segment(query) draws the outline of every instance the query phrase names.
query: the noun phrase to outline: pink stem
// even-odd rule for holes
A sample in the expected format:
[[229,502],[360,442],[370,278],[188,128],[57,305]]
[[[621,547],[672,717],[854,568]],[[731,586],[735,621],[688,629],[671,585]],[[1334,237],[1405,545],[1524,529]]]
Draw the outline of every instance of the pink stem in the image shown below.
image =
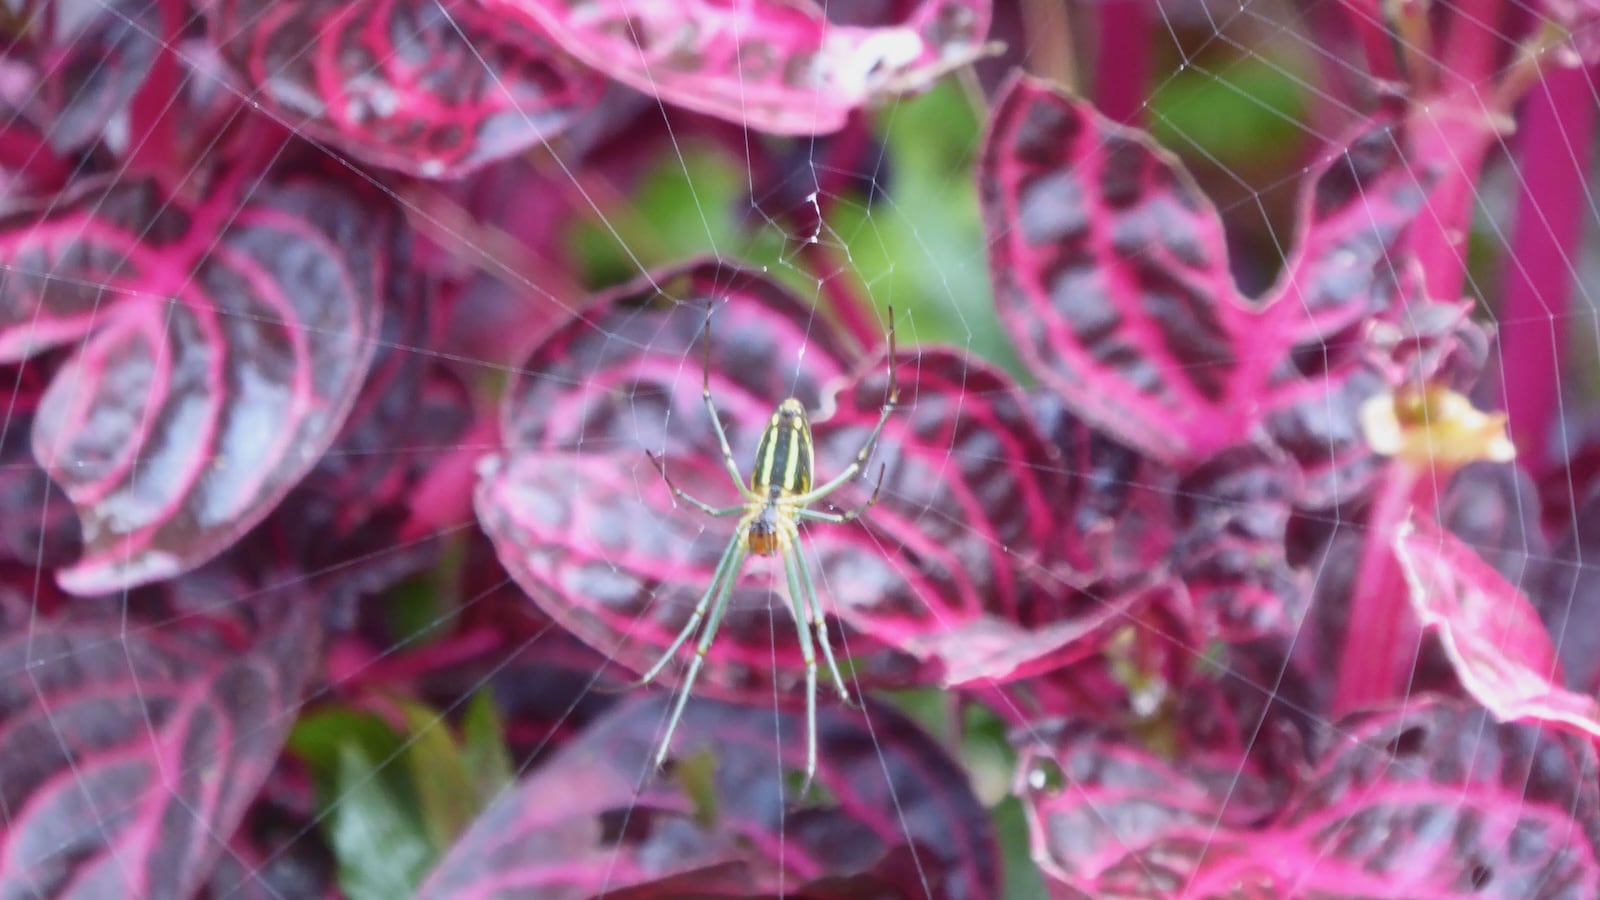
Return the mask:
[[65,185],[71,175],[71,171],[39,133],[14,118],[8,123],[0,124],[0,167],[18,172],[44,190],[57,189]]
[[1527,100],[1516,148],[1516,170],[1521,173],[1515,231],[1506,269],[1499,334],[1504,401],[1515,446],[1536,467],[1548,460],[1548,442],[1557,414],[1573,282],[1575,277],[1573,252],[1583,228],[1587,160],[1592,154],[1597,115],[1588,73],[1578,68],[1553,68]]
[[1429,297],[1453,301],[1461,296],[1465,275],[1465,249],[1481,167],[1490,144],[1494,141],[1493,119],[1506,111],[1489,108],[1486,101],[1494,95],[1493,75],[1502,45],[1494,29],[1502,9],[1501,0],[1463,0],[1449,20],[1437,70],[1440,80],[1435,92],[1417,101],[1430,112],[1420,117],[1414,137],[1416,159],[1440,161],[1444,169],[1429,198],[1427,210],[1415,221],[1409,241],[1421,265]]
[[129,168],[133,171],[155,175],[163,185],[174,189],[183,165],[174,157],[178,146],[175,131],[182,81],[178,57],[175,48],[188,14],[184,0],[160,0],[161,43],[148,76],[131,100],[129,114],[131,139]]
[[[1392,548],[1397,529],[1412,515],[1420,473],[1415,467],[1397,459],[1388,465],[1366,525],[1367,533],[1350,604],[1333,708],[1334,717],[1385,703],[1398,695],[1404,676],[1414,662],[1415,630],[1404,593],[1407,589]],[[1431,508],[1414,514],[1431,514]]]
[[1383,23],[1383,15],[1378,3],[1345,0],[1340,5],[1345,10],[1365,52],[1367,68],[1373,78],[1382,81],[1397,82],[1401,80],[1396,57],[1393,36]]
[[1148,0],[1110,0],[1099,7],[1095,81],[1096,101],[1101,112],[1114,120],[1127,124],[1136,124],[1148,97],[1151,41],[1151,7]]

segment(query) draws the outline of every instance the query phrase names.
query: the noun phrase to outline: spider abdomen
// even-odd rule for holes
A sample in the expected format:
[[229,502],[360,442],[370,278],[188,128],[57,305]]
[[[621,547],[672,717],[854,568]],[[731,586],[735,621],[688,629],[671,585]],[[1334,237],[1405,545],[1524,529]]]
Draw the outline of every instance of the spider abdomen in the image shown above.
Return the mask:
[[782,548],[777,521],[777,509],[770,504],[762,509],[751,522],[747,531],[749,551],[755,555],[769,557],[777,555]]
[[804,408],[796,398],[790,398],[783,401],[773,415],[760,440],[751,477],[751,491],[774,499],[801,495],[810,491],[813,483],[814,452],[808,419]]

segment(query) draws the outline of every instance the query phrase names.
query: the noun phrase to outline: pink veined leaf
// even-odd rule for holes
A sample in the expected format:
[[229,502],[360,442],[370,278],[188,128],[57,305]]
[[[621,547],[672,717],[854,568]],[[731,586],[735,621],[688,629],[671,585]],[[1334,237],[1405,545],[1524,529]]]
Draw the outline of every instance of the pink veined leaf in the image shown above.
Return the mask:
[[1600,738],[1600,703],[1594,696],[1566,689],[1558,657],[1546,626],[1527,597],[1457,538],[1425,522],[1400,531],[1393,547],[1407,581],[1411,603],[1423,625],[1435,631],[1464,688],[1502,721],[1540,722]]
[[598,100],[604,81],[555,49],[541,31],[514,17],[490,13],[479,3],[440,4],[431,0],[290,0],[264,5],[243,0],[218,0],[207,9],[227,60],[247,83],[247,91],[275,110],[287,125],[375,165],[431,178],[459,177],[557,136]]
[[0,880],[31,897],[184,897],[200,888],[224,847],[220,836],[232,834],[274,764],[315,663],[321,636],[317,610],[307,597],[260,591],[256,585],[207,569],[171,583],[109,600],[79,600],[65,616],[37,617],[30,614],[31,581],[0,586],[0,665],[9,687],[0,692],[0,795],[5,796],[7,827],[0,839]]
[[902,20],[889,24],[836,24],[814,0],[751,0],[747,2],[632,0],[485,0],[486,6],[500,14],[535,22],[568,53],[608,76],[661,100],[771,133],[805,135],[832,132],[843,126],[852,110],[889,97],[925,88],[940,76],[980,56],[992,13],[991,0],[920,0]]
[[[734,529],[736,519],[713,519],[674,499],[643,451],[664,452],[668,471],[683,490],[719,506],[741,500],[727,475],[701,396],[701,338],[708,304],[713,304],[711,391],[746,480],[759,433],[784,396],[795,395],[811,410],[819,407],[823,383],[842,376],[841,340],[786,290],[754,273],[710,262],[665,271],[597,298],[535,349],[505,397],[501,423],[507,452],[484,460],[475,497],[478,517],[508,572],[546,613],[605,655],[638,672],[654,664],[690,615]],[[781,562],[756,558],[747,564],[697,690],[713,696],[770,698],[775,674],[790,682],[805,670],[785,605]],[[857,673],[870,680],[905,681],[910,661],[867,638],[835,634],[835,646],[856,657]],[[818,471],[836,471],[848,462],[821,456]],[[678,673],[675,666],[662,674],[666,684]],[[791,363],[802,346],[803,364]]]
[[782,890],[807,896],[927,896],[937,898],[986,898],[998,894],[999,863],[989,820],[959,768],[936,742],[903,716],[871,702],[862,711],[819,710],[819,765],[816,781],[832,798],[817,803],[795,796],[773,747],[775,728],[784,765],[803,764],[805,715],[712,702],[692,702],[685,711],[674,755],[679,769],[710,761],[705,796],[696,799],[669,773],[651,781],[646,775],[669,698],[661,694],[617,705],[513,789],[499,796],[458,841],[420,890],[422,898],[484,898],[534,894],[554,899],[597,895],[762,897]]
[[34,461],[30,444],[31,425],[48,382],[48,368],[35,359],[16,367],[0,367],[0,396],[9,396],[9,401],[0,411],[0,508],[27,513],[15,515],[0,532],[0,557],[35,567],[53,567],[70,562],[83,551],[79,526],[68,498],[52,486],[47,473]]
[[[157,37],[162,33],[160,6],[143,0],[109,0],[88,8],[83,15],[56,15],[61,34],[47,35],[36,24],[25,37],[10,35],[0,38],[10,45],[0,65],[0,121],[18,114],[37,125],[52,148],[66,155],[96,141],[133,96],[153,64],[160,46]],[[13,64],[33,69],[28,78],[14,79],[4,76],[5,67]]]
[[1276,897],[1395,896],[1415,897],[1590,896],[1600,887],[1600,797],[1595,786],[1596,755],[1588,742],[1530,725],[1496,724],[1481,710],[1419,694],[1404,710],[1342,722],[1328,733],[1332,742],[1292,803],[1278,811],[1260,806],[1250,778],[1236,780],[1225,758],[1174,763],[1094,729],[1065,729],[1062,740],[1025,752],[1020,785],[1030,815],[1035,856],[1058,889],[1094,896]]
[[[1424,200],[1423,181],[1400,156],[1401,135],[1379,125],[1318,165],[1301,200],[1299,240],[1280,281],[1260,304],[1242,297],[1229,272],[1221,219],[1187,172],[1146,134],[1111,122],[1080,101],[1026,75],[1011,82],[997,99],[980,165],[980,183],[1000,311],[1030,369],[1086,420],[1145,453],[1172,464],[1189,464],[1227,446],[1269,437],[1299,458],[1302,444],[1315,443],[1317,466],[1359,448],[1353,413],[1364,395],[1382,386],[1369,372],[1365,384],[1346,386],[1368,368],[1356,353],[1364,320],[1384,312],[1376,280],[1388,265],[1388,249]],[[1325,422],[1331,392],[1355,392],[1334,404],[1336,418]],[[1320,503],[1329,489],[1312,482],[1305,489]]]
[[[902,402],[881,437],[876,463],[884,467],[883,496],[860,528],[811,528],[806,536],[840,615],[857,630],[938,666],[945,686],[1023,678],[1060,667],[1094,651],[1135,605],[1150,599],[1154,578],[1129,579],[1095,551],[1103,551],[1116,524],[1096,517],[1094,486],[1079,470],[1057,463],[1060,454],[1081,449],[1093,459],[1095,448],[1051,446],[1037,428],[1029,403],[1005,375],[953,350],[931,348],[899,357]],[[841,462],[850,459],[876,422],[887,388],[887,371],[882,365],[867,365],[839,397],[838,409],[817,437],[818,450]],[[859,482],[831,502],[842,510],[868,500],[875,480]],[[1159,544],[1158,526],[1141,535],[1147,543]]]
[[[665,447],[668,471],[681,489],[717,507],[742,502],[727,474],[700,395],[700,340],[706,302],[718,300],[712,332],[712,394],[746,480],[760,433],[781,400],[790,394],[815,411],[835,399],[827,419],[813,422],[818,483],[847,468],[865,441],[887,393],[886,363],[881,353],[846,371],[843,340],[787,291],[753,273],[706,264],[654,275],[677,299],[666,307],[647,305],[657,290],[642,283],[601,299],[534,351],[508,396],[502,427],[512,451],[486,462],[476,497],[479,517],[509,572],[551,616],[632,670],[649,668],[685,622],[737,527],[735,518],[716,520],[674,499],[644,456],[644,448]],[[1036,429],[1024,398],[1002,375],[952,351],[931,349],[899,356],[902,400],[865,472],[819,508],[847,509],[867,501],[881,466],[885,476],[881,501],[857,522],[805,528],[804,552],[825,610],[851,628],[833,639],[864,682],[875,684],[1027,677],[1091,652],[1106,626],[1145,595],[1138,589],[1095,591],[1095,572],[1081,573],[1057,556],[1078,486],[1069,471],[1037,463],[1053,453]],[[781,560],[750,559],[711,653],[707,691],[769,697],[774,658],[784,684],[796,681],[805,671],[787,614]]]
[[1021,749],[1014,788],[1028,816],[1032,855],[1049,882],[1102,897],[1107,873],[1140,872],[1146,877],[1134,894],[1157,895],[1183,886],[1184,878],[1166,870],[1172,863],[1151,850],[1185,843],[1204,844],[1219,836],[1226,842],[1232,830],[1263,814],[1263,786],[1247,775],[1235,784],[1235,761],[1224,754],[1184,753],[1181,760],[1166,759],[1110,728],[1074,723],[1032,730],[1034,735]]
[[[1404,710],[1358,719],[1330,735],[1332,742],[1298,800],[1273,829],[1283,837],[1275,845],[1250,843],[1252,862],[1275,861],[1279,896],[1378,895],[1416,897],[1586,897],[1600,892],[1600,795],[1595,782],[1596,758],[1591,742],[1529,724],[1496,724],[1486,712],[1459,702],[1414,696]],[[1213,870],[1211,884],[1226,885],[1229,872],[1222,866]]]
[[1311,594],[1311,578],[1287,563],[1285,539],[1293,503],[1299,486],[1294,466],[1287,465],[1283,453],[1258,445],[1240,445],[1218,452],[1185,475],[1173,493],[1178,535],[1172,562],[1175,577],[1183,582],[1208,634],[1230,641],[1241,641],[1267,634],[1293,634],[1298,630]]
[[57,372],[40,405],[32,433],[34,455],[74,503],[83,526],[84,556],[56,576],[64,588],[79,594],[103,593],[173,576],[216,556],[271,510],[332,442],[367,371],[386,287],[391,216],[387,207],[310,177],[284,176],[244,191],[242,178],[224,178],[198,207],[160,194],[150,183],[90,183],[38,212],[20,212],[0,219],[0,362],[26,358],[47,347],[88,336],[82,347]]
[[[375,359],[336,440],[262,526],[273,535],[273,545],[290,556],[300,570],[319,573],[318,584],[324,592],[337,593],[336,586],[373,594],[434,562],[437,546],[403,533],[418,498],[418,486],[452,453],[469,426],[474,405],[466,387],[434,354],[443,325],[436,309],[446,303],[437,281],[405,266],[393,272]],[[468,501],[461,499],[455,521],[459,521]]]

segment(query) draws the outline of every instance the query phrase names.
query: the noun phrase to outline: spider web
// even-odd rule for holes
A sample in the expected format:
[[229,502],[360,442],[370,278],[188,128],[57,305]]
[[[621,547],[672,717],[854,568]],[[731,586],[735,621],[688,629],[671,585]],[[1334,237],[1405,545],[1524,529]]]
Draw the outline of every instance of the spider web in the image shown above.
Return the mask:
[[[640,450],[704,444],[711,425],[697,409],[702,364],[698,328],[642,330],[592,313],[587,297],[697,255],[759,269],[814,311],[796,322],[800,337],[758,361],[773,395],[716,396],[744,472],[755,452],[750,410],[808,391],[820,446],[837,421],[845,377],[809,385],[814,355],[829,355],[841,306],[881,335],[894,306],[906,381],[930,375],[917,351],[943,345],[1029,379],[996,310],[972,169],[992,80],[964,71],[919,97],[873,112],[868,144],[852,153],[829,139],[787,141],[785,176],[762,171],[772,139],[734,125],[732,141],[654,99],[629,98],[637,122],[656,116],[664,136],[621,187],[585,177],[590,159],[576,143],[558,140],[540,152],[540,169],[508,162],[502,178],[545,176],[581,219],[561,223],[572,271],[533,257],[509,214],[487,224],[473,213],[501,183],[479,174],[475,195],[446,183],[402,181],[352,158],[290,118],[265,110],[297,146],[304,143],[399,204],[464,286],[451,333],[442,343],[368,334],[381,352],[447,362],[489,417],[506,381],[608,395],[624,424],[591,436],[588,420],[559,425],[571,447],[609,460],[643,518],[666,491]],[[151,745],[159,743],[166,694],[142,680],[147,641],[351,568],[381,568],[432,546],[441,555],[419,574],[326,614],[334,633],[319,677],[259,727],[294,726],[288,757],[276,764],[236,840],[171,791],[220,851],[222,869],[254,877],[207,883],[212,895],[288,896],[333,877],[351,895],[408,895],[451,846],[433,827],[467,746],[484,769],[532,781],[625,699],[607,692],[632,675],[634,656],[587,646],[532,602],[487,553],[476,516],[466,515],[417,534],[246,588],[216,586],[147,620],[133,594],[110,599],[128,617],[101,637],[63,644],[45,612],[53,572],[41,553],[31,568],[29,614],[7,626],[26,631],[23,651],[5,664],[45,723],[42,735],[104,839],[107,871],[129,883],[144,851],[126,839],[129,807],[106,803],[84,726],[60,710],[52,679],[63,662],[125,670]],[[1147,46],[1101,48],[1100,72],[1115,72],[1112,50],[1146,55],[1152,90],[1119,102],[1196,170],[1225,217],[1240,283],[1263,291],[1296,240],[1290,206],[1310,148],[1336,147],[1388,86],[1317,37],[1333,6],[1256,3],[1131,10],[1108,5],[1100,15],[1148,31]],[[1477,394],[1508,405],[1520,447],[1581,447],[1587,435],[1585,383],[1600,341],[1586,283],[1599,209],[1588,181],[1590,143],[1558,128],[1540,133],[1552,169],[1570,166],[1582,200],[1556,211],[1518,200],[1553,172],[1517,167],[1514,137],[1486,141],[1484,177],[1470,148],[1441,143],[1441,166],[1476,212],[1461,292],[1482,300],[1479,315],[1496,326],[1507,359],[1565,358],[1567,367],[1488,368]],[[1044,896],[1050,874],[1030,857],[1026,788],[1048,783],[1132,856],[1141,833],[1120,819],[1130,810],[1085,787],[1052,731],[1075,711],[1055,706],[1043,716],[1001,685],[862,691],[882,701],[863,710],[835,710],[824,669],[819,702],[828,716],[854,717],[880,766],[885,827],[904,836],[912,885],[940,897],[939,864],[920,847],[919,802],[890,773],[901,732],[891,708],[912,714],[962,767],[998,836],[1008,897]],[[1582,484],[1566,472],[1564,485],[1538,487],[1565,505],[1566,530],[1538,538],[1540,496],[1529,478],[1501,478],[1499,517],[1468,508],[1468,536],[1501,570],[1573,572],[1563,605],[1545,612],[1558,647],[1583,620]],[[676,361],[664,390],[640,391],[526,365],[533,338],[506,334],[531,307],[558,321],[576,317],[599,345]],[[1369,735],[1283,687],[1288,668],[1257,668],[1191,643],[1161,620],[1116,609],[1119,639],[1157,647],[1311,723],[1328,747],[1353,747]],[[1077,7],[1052,20],[1048,4],[1001,5],[1000,22],[1027,36],[1001,62],[1062,76],[1090,65]],[[797,744],[794,679],[770,674],[743,685],[737,667],[710,666],[696,695],[738,697],[747,728],[770,736],[770,758]],[[780,569],[747,566],[729,628],[768,633],[771,670],[794,653]],[[1398,38],[1410,56],[1461,82],[1469,111],[1495,112],[1490,87],[1516,60],[1483,66]],[[503,456],[516,450],[506,435],[466,428],[453,441],[332,450],[333,455]],[[60,3],[63,22],[107,11],[186,62],[185,76],[237,92],[190,42],[151,32],[119,5]],[[1226,807],[1248,806],[1251,775],[1242,761],[1213,782],[1222,799],[1193,826],[1202,851],[1225,853]],[[730,521],[685,517],[654,527],[686,557],[716,557],[730,536]],[[780,892],[803,878],[783,865],[814,851],[804,812],[779,813],[771,851]],[[625,771],[632,794],[609,822],[619,835],[650,827],[661,814],[649,765]],[[884,483],[885,508],[911,507],[978,543],[995,540],[892,477]],[[829,567],[823,526],[807,531],[808,555],[824,604],[852,596],[853,572]],[[1529,104],[1600,103],[1587,69],[1531,88]],[[601,527],[575,517],[573,542],[593,547],[599,569],[628,567]],[[1310,518],[1333,534],[1363,534],[1364,511],[1335,506]],[[880,527],[861,530],[891,567],[907,567],[907,541]],[[1482,27],[1487,54],[1518,39],[1471,7],[1449,9]],[[952,410],[998,403],[998,392],[957,382]],[[1160,709],[1174,689],[1155,678],[1133,693],[1140,708]],[[1065,584],[1065,576],[1033,560],[1013,556],[1018,576]],[[619,848],[607,863],[601,887],[625,884],[630,863]],[[1288,634],[1285,654],[1319,638],[1310,615]],[[7,798],[7,831],[21,836],[33,811]],[[1393,744],[1385,767],[1413,774],[1424,767]],[[1448,229],[1449,211],[1429,204],[1416,227]],[[1318,586],[1337,578],[1338,559],[1305,565]],[[1133,878],[1158,886],[1167,874],[1134,856]],[[956,472],[974,460],[952,439],[942,464]],[[864,475],[902,459],[888,438]],[[566,502],[581,509],[591,485],[574,477]],[[717,726],[734,712],[688,716],[677,740],[698,721]],[[669,471],[718,461],[669,454]],[[37,858],[70,861],[83,850],[66,844]],[[1245,754],[1274,735],[1245,728]],[[197,774],[183,766],[159,772],[165,784]],[[1088,474],[1065,464],[1034,463],[1060,476]],[[797,803],[793,778],[777,787],[781,802]],[[1121,86],[1109,83],[1090,96],[1114,103]],[[51,528],[43,497],[27,516]],[[1519,432],[1519,410],[1547,432]],[[839,631],[840,655],[853,656],[850,630]],[[466,828],[477,805],[446,820]],[[497,630],[520,605],[529,619]],[[1569,296],[1550,296],[1549,269]],[[1546,11],[1518,4],[1520,13],[1544,21]],[[690,762],[681,778],[708,777]],[[1512,310],[1511,295],[1536,299]],[[717,307],[712,327],[733,314]]]

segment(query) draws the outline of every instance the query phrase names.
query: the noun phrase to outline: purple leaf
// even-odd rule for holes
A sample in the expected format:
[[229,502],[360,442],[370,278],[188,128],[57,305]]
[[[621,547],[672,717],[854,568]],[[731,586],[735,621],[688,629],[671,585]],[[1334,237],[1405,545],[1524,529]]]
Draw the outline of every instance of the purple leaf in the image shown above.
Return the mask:
[[1591,487],[1571,513],[1566,531],[1549,555],[1543,576],[1530,586],[1529,593],[1537,603],[1540,614],[1554,638],[1567,678],[1567,687],[1591,695],[1600,693],[1600,583],[1600,569],[1584,563],[1585,547],[1595,546],[1600,539],[1600,490]]
[[1349,352],[1366,317],[1382,312],[1376,274],[1388,265],[1388,248],[1425,197],[1418,178],[1399,155],[1399,136],[1380,126],[1320,163],[1302,201],[1298,244],[1278,285],[1260,305],[1243,298],[1230,275],[1221,221],[1192,178],[1145,134],[1114,124],[1080,102],[1032,78],[1013,80],[997,101],[981,163],[980,180],[1001,312],[1031,370],[1088,422],[1140,450],[1172,464],[1190,463],[1226,447],[1268,434],[1312,471],[1305,489],[1313,502],[1325,501],[1316,470],[1360,442],[1352,414],[1363,392],[1377,389],[1375,381],[1334,405],[1339,417],[1325,422],[1330,390],[1363,369]]
[[1234,786],[1235,762],[1225,754],[1185,753],[1181,765],[1165,758],[1108,729],[1077,723],[1034,732],[1034,739],[1021,750],[1015,791],[1022,799],[1029,818],[1033,857],[1050,881],[1102,896],[1102,878],[1121,867],[1134,868],[1154,847],[1191,842],[1203,844],[1218,835],[1225,837],[1263,813],[1263,787],[1247,777]]
[[840,129],[853,109],[928,86],[938,77],[981,56],[991,14],[990,0],[921,0],[899,22],[842,25],[828,20],[823,8],[810,0],[765,0],[731,5],[723,2],[662,3],[657,0],[608,0],[602,3],[575,3],[570,0],[493,0],[487,5],[505,18],[521,18],[536,23],[569,54],[610,77],[663,100],[759,130],[782,134],[822,134]]
[[1297,804],[1278,823],[1279,842],[1249,842],[1253,863],[1273,862],[1280,896],[1328,895],[1552,897],[1593,897],[1600,888],[1600,801],[1595,782],[1596,760],[1590,743],[1531,725],[1497,724],[1481,710],[1415,695],[1402,712],[1372,717],[1340,729]]
[[56,576],[68,591],[89,595],[174,576],[218,554],[264,516],[316,461],[342,424],[371,359],[388,265],[389,212],[385,206],[310,177],[284,177],[246,190],[237,176],[215,184],[199,206],[161,195],[146,182],[91,183],[37,211],[0,218],[0,361],[25,358],[46,347],[88,335],[88,340],[57,373],[40,406],[33,428],[34,455],[77,506],[87,548],[82,559]]
[[33,460],[29,438],[32,422],[47,383],[49,368],[34,359],[17,368],[0,367],[0,396],[10,396],[0,415],[0,509],[12,511],[6,526],[0,533],[0,557],[42,569],[65,564],[82,553],[79,524],[66,497],[50,483],[47,473]]
[[334,444],[275,511],[267,526],[298,568],[318,574],[319,588],[328,593],[375,593],[434,561],[436,547],[405,532],[421,485],[443,458],[451,454],[471,423],[473,404],[464,384],[433,354],[442,326],[433,310],[445,301],[437,281],[408,267],[391,272],[389,297],[370,372]]
[[1298,629],[1311,593],[1310,577],[1290,567],[1285,557],[1285,537],[1297,483],[1294,467],[1284,464],[1283,454],[1252,445],[1239,445],[1216,454],[1189,473],[1175,490],[1175,511],[1179,532],[1173,563],[1176,577],[1183,581],[1209,632],[1229,641],[1240,641],[1266,634],[1292,634]]
[[11,676],[0,700],[0,788],[8,825],[0,839],[0,864],[6,884],[32,895],[60,897],[189,896],[202,884],[224,846],[218,835],[232,834],[274,763],[318,654],[320,628],[315,607],[304,596],[285,596],[205,569],[161,589],[143,589],[123,598],[77,601],[68,614],[46,618],[31,614],[26,589],[0,588],[0,668]]
[[260,98],[293,128],[371,163],[430,178],[459,177],[556,136],[599,98],[601,79],[564,58],[539,31],[510,16],[489,14],[477,3],[440,4],[430,0],[287,0],[266,6],[242,0],[222,0],[209,8],[213,30],[223,37],[222,53],[248,84],[251,96]]
[[[700,397],[699,340],[706,302],[720,299],[712,332],[712,393],[740,465],[748,470],[758,436],[784,395],[818,410],[825,389],[838,388],[830,419],[814,423],[818,474],[842,472],[860,449],[886,395],[886,368],[881,354],[847,371],[842,338],[778,285],[751,273],[701,264],[655,276],[679,302],[666,308],[644,306],[656,289],[637,285],[591,303],[584,318],[560,329],[520,367],[539,376],[520,380],[508,395],[502,428],[513,451],[488,463],[477,493],[479,516],[508,570],[551,616],[630,669],[650,667],[686,620],[736,525],[674,502],[641,450],[665,446],[668,471],[683,490],[717,506],[737,502]],[[1059,565],[1054,552],[1065,540],[1057,523],[1074,498],[1070,471],[1036,464],[1052,456],[1022,396],[1002,375],[951,351],[930,350],[898,358],[903,397],[864,476],[886,471],[882,499],[859,523],[808,528],[804,545],[824,604],[850,628],[838,641],[867,682],[902,682],[918,670],[888,645],[935,669],[917,676],[953,684],[983,678],[1017,678],[1062,664],[1093,649],[1093,636],[1141,596],[1134,590],[1110,595],[1073,586],[1092,578]],[[774,659],[788,681],[804,671],[781,600],[774,620],[772,587],[782,594],[782,568],[759,559],[749,562],[710,661],[723,675],[709,678],[767,695]],[[867,501],[872,483],[863,477],[828,499],[840,510]]]
[[926,735],[905,718],[876,703],[857,711],[819,710],[819,784],[835,799],[794,807],[802,798],[783,794],[785,766],[803,765],[803,715],[707,702],[692,702],[685,712],[674,754],[680,768],[696,766],[701,753],[711,756],[705,795],[696,801],[671,774],[651,780],[650,754],[667,709],[667,696],[658,695],[616,707],[513,790],[499,796],[472,825],[423,886],[421,897],[481,898],[523,895],[530,891],[555,899],[633,890],[627,896],[681,896],[685,887],[721,897],[767,896],[781,889],[825,896],[992,897],[998,890],[998,858],[986,815],[958,766]]
[[1465,689],[1502,721],[1542,722],[1600,738],[1600,702],[1592,695],[1568,690],[1549,634],[1531,602],[1459,539],[1430,525],[1420,524],[1397,535],[1394,549],[1408,584],[1411,603],[1423,625],[1435,630]]
[[1262,807],[1256,784],[1225,760],[1187,755],[1177,764],[1096,728],[1064,728],[1057,741],[1025,751],[1019,784],[1030,812],[1035,856],[1058,887],[1098,896],[1304,896],[1591,896],[1600,886],[1600,797],[1595,786],[1596,759],[1588,742],[1525,725],[1497,725],[1480,710],[1417,695],[1404,710],[1343,723],[1328,732],[1332,743],[1292,804],[1277,813]]
[[[86,8],[82,15],[62,13],[50,18],[61,24],[56,35],[41,35],[42,28],[32,28],[36,46],[8,46],[6,63],[19,62],[32,67],[32,78],[16,80],[0,78],[0,119],[10,119],[14,108],[40,128],[53,150],[68,155],[99,139],[132,98],[155,61],[162,29],[159,4],[145,0],[108,0]],[[3,39],[10,43],[18,39],[7,34]]]

